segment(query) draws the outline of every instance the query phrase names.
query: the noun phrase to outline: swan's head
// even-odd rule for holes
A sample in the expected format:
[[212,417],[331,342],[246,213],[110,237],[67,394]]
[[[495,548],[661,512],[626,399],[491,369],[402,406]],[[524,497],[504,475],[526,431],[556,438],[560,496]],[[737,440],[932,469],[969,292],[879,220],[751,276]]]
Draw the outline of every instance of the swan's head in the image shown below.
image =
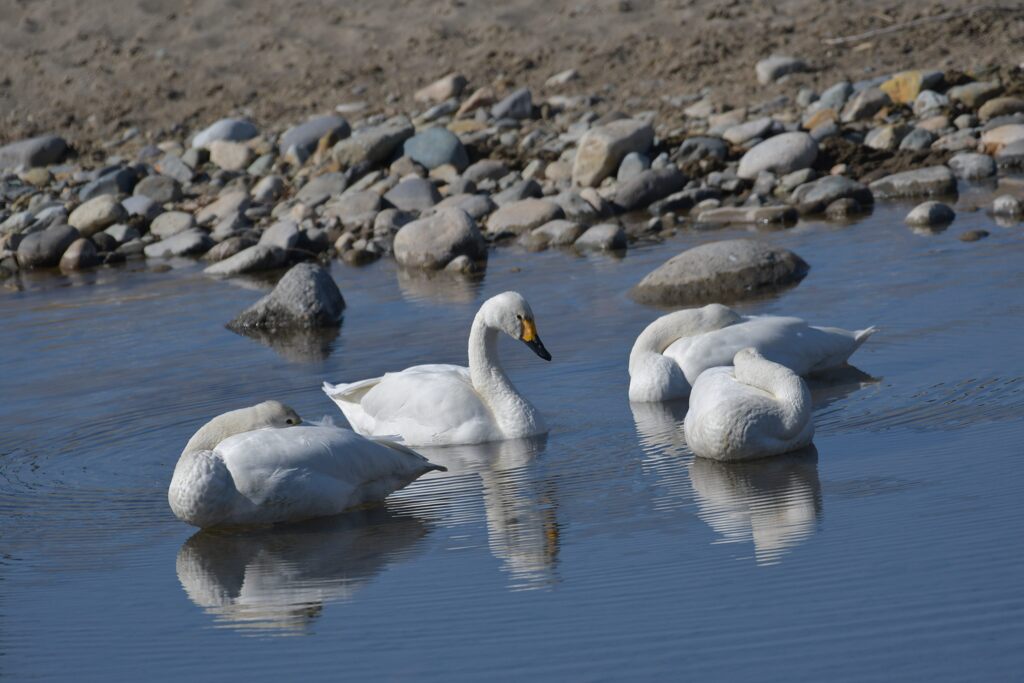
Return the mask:
[[196,432],[185,447],[185,452],[214,449],[223,440],[234,435],[266,427],[283,428],[301,424],[301,418],[293,409],[277,401],[269,400],[257,405],[228,412],[214,418]]
[[510,336],[523,342],[540,357],[549,362],[552,358],[539,338],[533,313],[528,303],[519,293],[509,291],[495,296],[485,302],[481,308],[485,323],[490,327],[501,330]]
[[275,400],[269,400],[251,407],[248,417],[250,421],[250,429],[256,429],[266,427],[282,428],[301,424],[302,420],[296,411],[288,406]]

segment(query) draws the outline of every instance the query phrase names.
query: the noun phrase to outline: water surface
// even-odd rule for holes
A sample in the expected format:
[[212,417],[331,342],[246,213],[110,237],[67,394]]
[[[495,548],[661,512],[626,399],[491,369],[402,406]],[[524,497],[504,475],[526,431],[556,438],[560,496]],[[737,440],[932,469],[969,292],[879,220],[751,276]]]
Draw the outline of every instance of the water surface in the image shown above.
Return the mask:
[[[695,461],[680,434],[685,405],[630,406],[625,358],[637,333],[662,311],[632,303],[625,291],[651,269],[687,246],[744,232],[681,233],[664,244],[635,247],[623,257],[497,250],[482,282],[406,276],[385,261],[360,269],[332,266],[349,306],[339,333],[279,340],[235,336],[223,324],[260,295],[265,282],[210,280],[191,260],[174,261],[165,273],[140,264],[71,277],[35,273],[22,279],[23,291],[0,293],[3,388],[0,404],[0,676],[10,679],[281,680],[310,679],[544,680],[708,677],[712,680],[1009,680],[1020,676],[1024,635],[1021,445],[1023,438],[1024,227],[998,225],[982,212],[963,212],[948,231],[919,235],[901,223],[907,206],[888,204],[855,225],[808,223],[760,237],[793,249],[813,266],[798,287],[737,307],[744,313],[796,314],[820,325],[882,328],[853,358],[857,369],[814,383],[818,433],[809,451],[746,466]],[[428,451],[451,470],[426,476],[378,508],[297,526],[241,532],[198,533],[172,518],[164,494],[181,447],[200,424],[218,412],[276,397],[310,418],[341,415],[318,389],[321,380],[354,380],[421,362],[464,362],[469,322],[483,298],[513,287],[531,300],[552,364],[511,340],[502,340],[503,360],[515,382],[548,418],[552,433],[542,439]],[[987,228],[992,237],[968,245],[955,238],[966,228]]]

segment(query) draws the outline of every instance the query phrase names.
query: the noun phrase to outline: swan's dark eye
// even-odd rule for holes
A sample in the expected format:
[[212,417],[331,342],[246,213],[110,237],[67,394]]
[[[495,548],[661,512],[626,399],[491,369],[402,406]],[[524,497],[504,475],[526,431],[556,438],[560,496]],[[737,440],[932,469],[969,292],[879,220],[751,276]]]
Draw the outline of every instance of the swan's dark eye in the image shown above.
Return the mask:
[[516,316],[518,320],[523,320],[523,316],[521,314],[517,314]]
[[286,424],[291,425],[295,424],[294,423],[294,421],[290,418],[286,420]]

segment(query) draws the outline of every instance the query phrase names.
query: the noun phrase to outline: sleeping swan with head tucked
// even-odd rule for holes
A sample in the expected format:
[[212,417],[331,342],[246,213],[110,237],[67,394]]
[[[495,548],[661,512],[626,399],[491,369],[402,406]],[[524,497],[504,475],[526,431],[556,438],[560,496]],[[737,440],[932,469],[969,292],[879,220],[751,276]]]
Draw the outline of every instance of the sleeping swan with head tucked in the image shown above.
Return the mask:
[[173,514],[183,521],[198,527],[289,522],[337,514],[348,508],[379,501],[431,470],[444,470],[408,448],[383,441],[371,441],[343,428],[303,424],[296,411],[276,401],[267,401],[251,407],[225,413],[205,424],[190,440],[179,458],[167,495]]
[[533,436],[546,433],[547,428],[539,412],[518,392],[500,366],[498,355],[498,334],[503,333],[523,342],[541,358],[550,361],[551,357],[538,336],[533,312],[524,298],[516,292],[505,292],[485,301],[474,318],[469,336],[468,367],[440,364],[415,366],[378,377],[347,384],[324,383],[323,390],[339,407],[355,431],[363,435],[396,438],[412,446],[470,444]]
[[813,327],[800,318],[777,316],[742,316],[722,304],[710,304],[700,308],[677,311],[658,318],[638,336],[629,356],[629,400],[637,403],[686,398],[699,375],[708,368],[730,365],[735,354],[743,348],[752,347],[769,360],[782,364],[801,376],[841,366],[877,329],[873,327],[856,331],[827,327]]
[[807,385],[796,373],[782,365],[767,360],[753,348],[739,350],[733,360],[733,367],[714,367],[703,372],[694,384],[684,422],[684,432],[687,444],[697,456],[722,461],[751,460],[793,451],[809,445],[815,432],[811,416],[811,398]]

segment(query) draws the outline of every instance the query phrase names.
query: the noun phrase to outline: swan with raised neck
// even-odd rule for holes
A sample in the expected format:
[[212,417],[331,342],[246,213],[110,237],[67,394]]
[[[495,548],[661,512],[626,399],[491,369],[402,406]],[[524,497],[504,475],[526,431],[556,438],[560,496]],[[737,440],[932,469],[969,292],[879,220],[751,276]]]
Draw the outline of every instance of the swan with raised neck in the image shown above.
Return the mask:
[[533,312],[526,300],[517,292],[504,292],[484,301],[474,318],[468,339],[468,368],[454,365],[420,365],[379,377],[347,384],[324,383],[324,391],[337,404],[356,431],[367,436],[398,438],[410,445],[466,444],[525,437],[544,433],[547,428],[541,415],[517,389],[501,367],[498,350],[499,333],[503,333],[523,342],[541,358],[551,361],[551,357],[538,336]]

